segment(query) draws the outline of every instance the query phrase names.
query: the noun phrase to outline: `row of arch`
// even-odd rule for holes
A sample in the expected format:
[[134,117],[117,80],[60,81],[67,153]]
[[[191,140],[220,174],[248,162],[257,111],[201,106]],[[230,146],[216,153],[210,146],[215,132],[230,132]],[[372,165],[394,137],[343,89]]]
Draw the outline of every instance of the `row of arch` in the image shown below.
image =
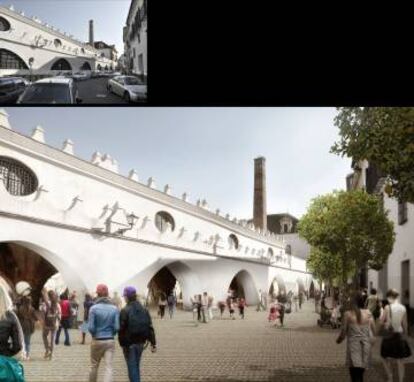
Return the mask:
[[[4,49],[0,49],[0,69],[14,69],[29,70],[29,67],[23,59],[15,53],[11,51]],[[71,71],[73,70],[72,66],[69,61],[63,58],[60,58],[54,62],[51,66],[50,70],[63,71]],[[92,70],[90,63],[85,61],[79,69],[83,71],[88,71]],[[113,70],[113,65],[108,65],[102,66],[101,64],[97,64],[97,70]]]
[[[77,277],[75,270],[68,269],[66,262],[45,250],[29,243],[23,242],[0,242],[0,275],[12,288],[18,281],[27,281],[33,287],[33,295],[35,304],[39,301],[41,290],[50,278],[61,272],[63,279],[72,278],[77,286],[77,290],[86,289],[85,283]],[[179,260],[173,260],[163,264],[155,265],[148,274],[140,273],[127,283],[137,284],[150,302],[157,302],[160,293],[168,294],[174,292],[178,294],[181,300],[188,303],[194,295],[212,291],[204,290],[197,271],[185,261]],[[256,304],[261,292],[255,279],[249,270],[243,268],[224,277],[220,286],[212,292],[217,302],[225,297],[229,289],[234,290],[234,297],[244,297],[248,304]],[[307,286],[300,276],[294,282],[285,281],[281,275],[276,275],[267,287],[266,294],[274,296],[283,291],[287,293],[291,290],[295,293],[307,290],[312,298],[313,282]]]

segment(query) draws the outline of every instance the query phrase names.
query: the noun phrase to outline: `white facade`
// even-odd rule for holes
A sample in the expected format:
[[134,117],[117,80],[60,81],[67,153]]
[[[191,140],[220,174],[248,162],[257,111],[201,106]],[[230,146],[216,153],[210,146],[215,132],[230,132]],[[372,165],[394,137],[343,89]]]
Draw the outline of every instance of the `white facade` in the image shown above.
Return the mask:
[[[172,196],[169,185],[158,191],[152,178],[145,184],[139,183],[136,171],[131,171],[128,177],[118,174],[116,161],[108,155],[94,154],[90,163],[73,155],[73,144],[66,140],[61,151],[45,144],[43,128],[35,128],[32,137],[23,136],[9,128],[5,112],[0,112],[0,158],[11,158],[29,167],[38,178],[35,192],[26,196],[12,196],[0,180],[0,243],[16,243],[34,251],[52,264],[61,274],[69,288],[82,292],[93,291],[97,283],[106,282],[112,291],[116,290],[120,292],[125,285],[131,284],[136,286],[140,294],[147,293],[148,283],[159,270],[166,266],[179,282],[183,291],[184,304],[189,304],[190,296],[207,291],[213,295],[217,301],[225,297],[231,281],[235,276],[242,285],[248,304],[257,303],[257,290],[269,290],[271,284],[277,279],[279,285],[309,287],[313,277],[306,270],[306,259],[284,254],[285,243],[271,233],[260,233],[244,223],[236,222],[207,209],[206,204],[197,206],[189,202],[186,196],[178,197]],[[158,211],[165,211],[174,218],[174,228],[170,225],[165,232],[160,232],[154,223]],[[132,212],[138,219],[131,229],[120,233],[120,229],[128,229],[127,215]],[[231,233],[239,239],[237,249],[228,239]]]
[[101,57],[99,51],[89,45],[58,29],[42,22],[35,17],[30,18],[25,16],[23,12],[18,12],[12,9],[0,6],[0,21],[3,20],[3,25],[7,24],[6,30],[0,30],[0,50],[4,56],[7,52],[8,58],[0,60],[0,76],[9,75],[52,75],[65,70],[71,71],[104,69],[116,66],[116,62],[105,57]]
[[127,65],[127,72],[131,74],[142,75],[147,76],[147,0],[132,0],[131,5],[124,30],[124,47]]

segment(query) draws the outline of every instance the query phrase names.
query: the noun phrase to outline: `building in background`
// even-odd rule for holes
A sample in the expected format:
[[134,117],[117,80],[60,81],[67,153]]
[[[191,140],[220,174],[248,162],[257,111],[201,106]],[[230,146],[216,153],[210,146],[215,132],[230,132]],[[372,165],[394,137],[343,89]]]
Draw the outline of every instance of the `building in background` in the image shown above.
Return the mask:
[[147,0],[132,0],[123,34],[126,68],[127,73],[147,77]]
[[378,195],[383,201],[384,209],[389,211],[389,218],[394,224],[394,230],[396,238],[392,253],[390,255],[387,262],[380,271],[370,270],[366,270],[361,273],[360,283],[364,286],[378,289],[380,295],[385,296],[386,291],[391,288],[395,288],[400,294],[401,302],[409,307],[411,311],[411,322],[413,321],[414,293],[414,205],[406,202],[400,202],[396,199],[388,196],[384,189],[385,187],[386,174],[382,174],[374,164],[365,160],[358,162],[353,161],[352,166],[353,172],[346,177],[347,187],[348,190],[357,189],[364,189],[369,193]]
[[[87,43],[82,42],[73,36],[39,20],[36,16],[30,17],[25,16],[23,12],[16,11],[12,6],[8,8],[0,6],[0,76],[13,75],[25,76],[30,75],[46,76],[55,75],[59,72],[70,71],[107,70],[116,66],[116,60],[109,56],[102,55],[102,51]],[[90,32],[89,40],[93,39],[93,22],[89,22]]]

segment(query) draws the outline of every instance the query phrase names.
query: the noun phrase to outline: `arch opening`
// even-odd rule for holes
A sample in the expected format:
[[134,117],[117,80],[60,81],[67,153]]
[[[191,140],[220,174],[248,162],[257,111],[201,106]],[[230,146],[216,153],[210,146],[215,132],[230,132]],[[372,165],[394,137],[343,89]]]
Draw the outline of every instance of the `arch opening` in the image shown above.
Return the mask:
[[258,292],[253,278],[249,272],[245,270],[241,270],[232,278],[229,285],[229,290],[231,291],[233,298],[244,298],[247,304],[256,304],[258,301]]
[[282,292],[285,294],[287,293],[286,289],[286,285],[284,281],[281,276],[276,276],[272,281],[270,285],[268,293],[270,297],[275,298]]
[[90,71],[92,70],[90,64],[88,62],[84,62],[80,69],[80,70],[85,71]]
[[5,49],[0,49],[0,69],[19,69],[28,70],[29,68],[22,58],[13,52],[10,51]]
[[51,70],[55,70],[62,71],[67,70],[71,71],[72,69],[72,68],[70,64],[66,59],[60,58],[62,59],[59,59],[52,65]]

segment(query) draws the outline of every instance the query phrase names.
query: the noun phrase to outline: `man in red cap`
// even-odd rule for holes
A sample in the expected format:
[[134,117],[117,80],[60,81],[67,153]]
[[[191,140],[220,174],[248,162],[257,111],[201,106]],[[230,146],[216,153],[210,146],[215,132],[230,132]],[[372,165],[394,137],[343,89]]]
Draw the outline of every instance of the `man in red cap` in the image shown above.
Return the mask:
[[104,382],[113,382],[113,368],[112,366],[115,348],[115,344],[114,337],[119,330],[119,311],[111,302],[109,298],[108,287],[104,284],[99,284],[96,289],[97,298],[94,305],[90,308],[89,317],[88,329],[92,336],[91,351],[91,369],[89,377],[89,382],[96,382],[99,363],[103,357],[105,364]]
[[128,373],[130,382],[140,382],[140,362],[145,342],[150,341],[152,353],[156,351],[156,343],[154,329],[152,325],[152,321],[148,311],[137,300],[136,289],[130,285],[124,289],[123,294],[127,304],[121,311],[120,316],[120,329],[118,338],[123,350],[128,369]]

